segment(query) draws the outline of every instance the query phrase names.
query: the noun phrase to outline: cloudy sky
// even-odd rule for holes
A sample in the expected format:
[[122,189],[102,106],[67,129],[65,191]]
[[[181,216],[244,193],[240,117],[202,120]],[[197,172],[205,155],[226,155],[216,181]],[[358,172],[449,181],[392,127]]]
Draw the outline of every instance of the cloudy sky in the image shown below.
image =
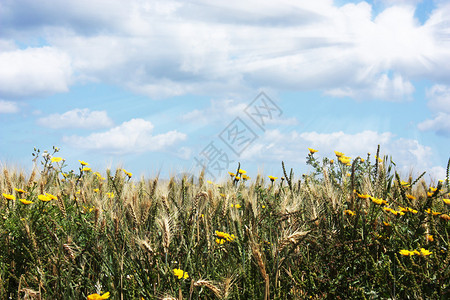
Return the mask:
[[379,143],[383,154],[389,154],[401,172],[426,170],[434,179],[443,179],[450,151],[450,5],[447,1],[393,0],[351,1],[338,0],[224,1],[198,0],[194,1],[96,0],[63,1],[59,0],[0,0],[0,160],[3,165],[31,168],[33,147],[43,150],[58,146],[70,169],[78,167],[78,158],[89,162],[94,169],[122,166],[134,174],[152,176],[160,172],[165,176],[195,170],[201,164],[208,163],[211,179],[223,176],[225,171],[235,170],[238,160],[250,174],[280,175],[282,160],[298,174],[308,171],[305,162],[309,146],[319,150],[317,157],[332,156],[335,149],[353,157],[375,153]]

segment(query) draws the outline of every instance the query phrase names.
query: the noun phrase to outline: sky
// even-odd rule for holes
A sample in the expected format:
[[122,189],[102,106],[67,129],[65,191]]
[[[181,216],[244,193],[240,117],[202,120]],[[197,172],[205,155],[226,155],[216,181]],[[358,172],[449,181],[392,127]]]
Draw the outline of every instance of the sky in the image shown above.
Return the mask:
[[80,159],[88,162],[92,168],[101,172],[108,168],[122,167],[136,176],[178,176],[183,173],[197,173],[204,165],[207,179],[219,180],[236,169],[239,161],[252,178],[258,173],[282,177],[281,161],[298,176],[312,170],[305,164],[309,147],[319,150],[314,156],[333,158],[335,149],[352,157],[374,155],[379,144],[382,154],[391,156],[402,176],[427,171],[426,179],[444,179],[450,152],[450,1],[391,0],[351,1],[338,0],[224,1],[198,0],[194,1],[94,0],[65,1],[57,0],[0,0],[0,165],[31,170],[33,148],[50,151],[56,145],[67,164],[65,170],[78,169]]

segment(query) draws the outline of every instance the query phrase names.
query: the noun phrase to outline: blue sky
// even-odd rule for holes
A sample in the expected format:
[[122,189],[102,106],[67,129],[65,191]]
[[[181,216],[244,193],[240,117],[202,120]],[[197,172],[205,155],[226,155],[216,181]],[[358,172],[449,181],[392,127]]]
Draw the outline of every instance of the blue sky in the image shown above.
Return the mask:
[[209,178],[217,180],[236,168],[238,160],[250,174],[260,173],[281,176],[281,160],[298,175],[308,171],[305,162],[309,146],[319,150],[317,157],[334,156],[334,149],[353,157],[374,154],[379,143],[383,154],[391,155],[401,173],[428,171],[428,178],[443,179],[450,152],[450,7],[448,1],[388,0],[360,1],[327,0],[305,1],[119,1],[93,0],[67,1],[1,0],[0,5],[0,159],[1,165],[16,166],[29,170],[32,166],[31,153],[34,147],[44,150],[58,146],[70,169],[78,168],[78,159],[88,161],[95,170],[121,166],[137,175],[153,176],[159,173],[166,176],[199,171],[199,163],[208,163]]

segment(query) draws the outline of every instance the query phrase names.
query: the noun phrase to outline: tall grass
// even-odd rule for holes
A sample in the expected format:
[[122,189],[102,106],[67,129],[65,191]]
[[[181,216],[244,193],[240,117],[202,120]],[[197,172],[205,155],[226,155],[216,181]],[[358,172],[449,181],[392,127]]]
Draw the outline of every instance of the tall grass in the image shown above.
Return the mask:
[[[395,171],[394,165],[388,157],[381,158],[378,150],[376,160],[370,157],[354,159],[351,163],[340,157],[317,160],[313,152],[305,159],[312,171],[298,179],[281,164],[284,177],[271,181],[260,175],[246,181],[233,177],[222,183],[211,183],[200,173],[198,183],[185,176],[182,180],[138,179],[120,169],[97,173],[82,165],[78,171],[64,173],[64,161],[56,162],[36,151],[35,156],[42,164],[29,175],[17,170],[2,168],[0,176],[0,189],[3,195],[0,204],[0,299],[85,299],[89,294],[110,292],[112,299],[335,299],[444,299],[450,297],[449,206],[444,199],[450,198],[449,178],[431,187],[420,178],[401,179]],[[48,201],[39,200],[39,195],[57,196]],[[30,200],[32,204],[23,204],[20,199]]]

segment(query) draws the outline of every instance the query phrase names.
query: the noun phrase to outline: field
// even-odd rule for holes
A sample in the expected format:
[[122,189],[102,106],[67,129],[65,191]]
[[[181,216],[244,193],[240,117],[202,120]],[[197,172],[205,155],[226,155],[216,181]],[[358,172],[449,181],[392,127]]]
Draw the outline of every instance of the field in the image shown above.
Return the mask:
[[211,182],[200,173],[197,180],[187,177],[180,179],[137,178],[125,170],[93,170],[82,160],[78,170],[67,172],[64,160],[58,156],[58,148],[51,153],[34,152],[37,166],[31,174],[4,167],[0,176],[0,299],[88,299],[163,299],[448,299],[450,295],[450,253],[449,248],[450,212],[449,164],[446,178],[426,183],[424,176],[401,178],[395,171],[395,165],[388,156],[364,154],[364,158],[349,158],[338,152],[334,158],[316,159],[315,149],[311,149],[306,161],[312,171],[300,176],[280,162],[280,178],[259,174],[246,174],[244,165],[230,171],[229,179],[219,183]]

